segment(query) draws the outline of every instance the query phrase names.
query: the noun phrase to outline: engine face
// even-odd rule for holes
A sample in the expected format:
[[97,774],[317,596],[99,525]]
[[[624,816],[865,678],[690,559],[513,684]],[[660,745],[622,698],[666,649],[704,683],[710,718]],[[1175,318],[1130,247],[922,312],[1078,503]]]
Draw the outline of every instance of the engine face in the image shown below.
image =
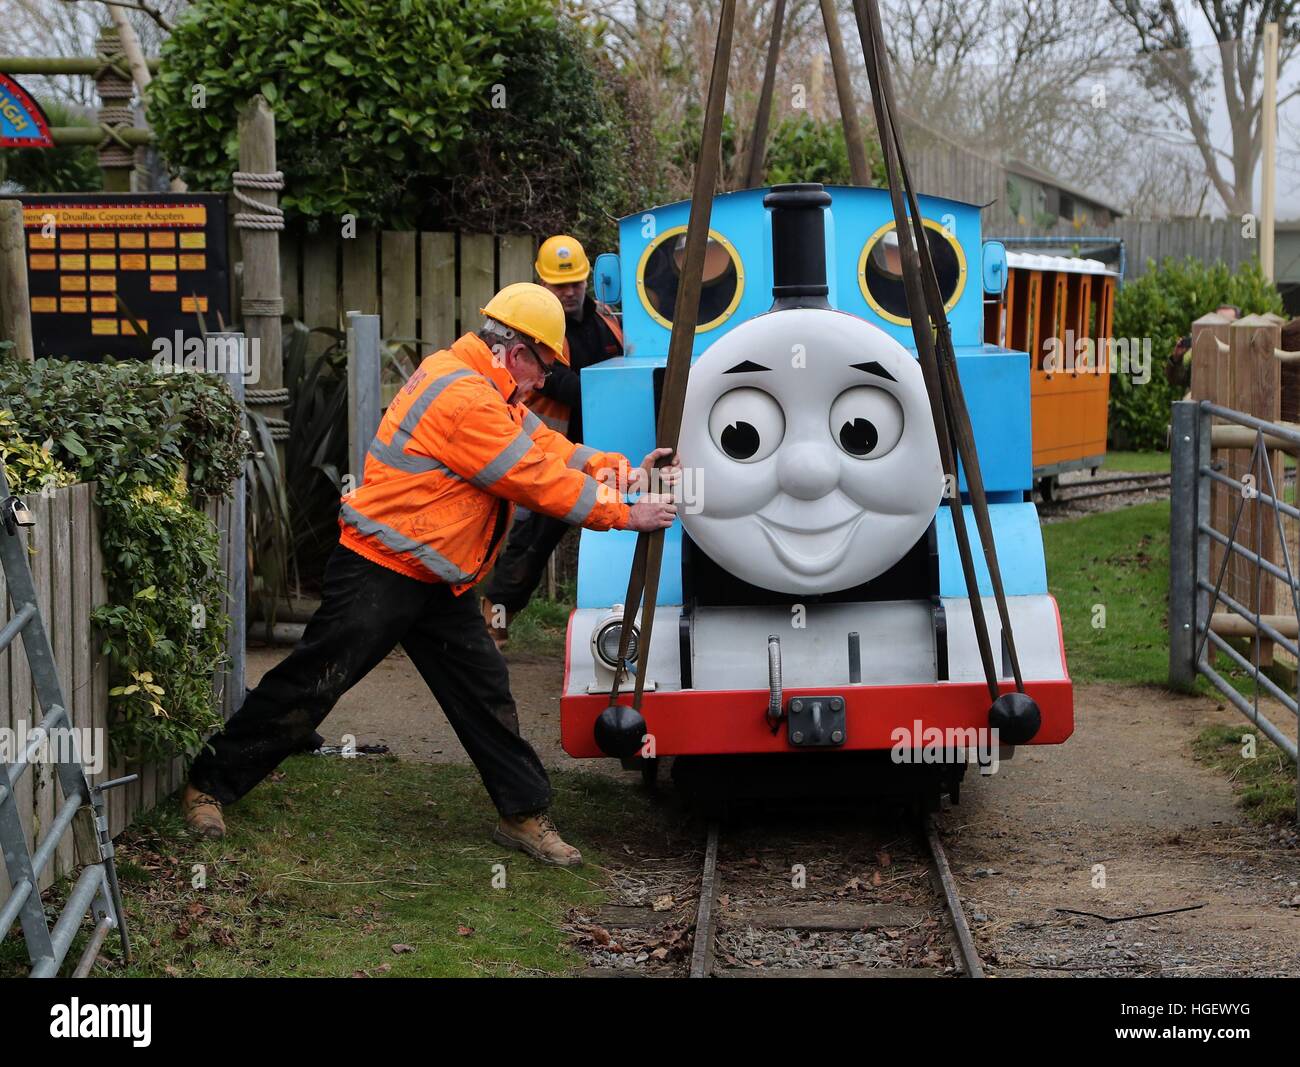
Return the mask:
[[739,325],[704,352],[691,369],[679,443],[682,465],[701,471],[695,508],[683,508],[682,525],[715,562],[749,583],[783,593],[829,593],[867,582],[897,562],[926,530],[943,495],[942,468],[920,365],[903,347],[878,328],[854,316],[833,311],[806,308],[774,312]]

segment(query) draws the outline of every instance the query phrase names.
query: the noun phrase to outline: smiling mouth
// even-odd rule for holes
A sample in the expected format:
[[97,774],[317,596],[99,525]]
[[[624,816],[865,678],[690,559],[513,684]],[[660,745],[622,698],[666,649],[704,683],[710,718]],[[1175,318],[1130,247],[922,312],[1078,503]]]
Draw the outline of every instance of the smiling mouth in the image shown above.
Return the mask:
[[811,576],[821,575],[835,568],[844,560],[858,524],[866,517],[862,512],[834,525],[818,531],[794,529],[758,516],[754,516],[776,554],[787,567],[800,574]]

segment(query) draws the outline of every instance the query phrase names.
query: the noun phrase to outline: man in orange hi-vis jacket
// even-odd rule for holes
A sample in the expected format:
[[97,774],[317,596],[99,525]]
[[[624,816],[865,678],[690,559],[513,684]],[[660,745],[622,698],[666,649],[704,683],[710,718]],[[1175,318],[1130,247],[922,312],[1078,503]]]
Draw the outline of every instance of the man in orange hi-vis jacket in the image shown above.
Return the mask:
[[[424,360],[390,405],[371,444],[361,486],[341,499],[341,540],[327,566],[322,602],[292,654],[268,673],[193,766],[181,803],[188,825],[211,838],[225,835],[222,807],[247,793],[287,756],[320,743],[315,731],[340,697],[400,643],[423,677],[471,758],[501,816],[493,838],[549,864],[579,865],[580,852],[563,841],[547,814],[552,793],[546,773],[532,746],[521,737],[505,661],[488,632],[471,589],[490,568],[508,529],[514,504],[594,529],[654,530],[671,526],[677,510],[670,497],[648,493],[657,461],[666,486],[676,485],[681,469],[659,448],[633,469],[625,457],[572,443],[515,400],[540,387],[566,332],[561,301],[539,285],[521,283],[504,288],[482,310],[484,325]],[[634,505],[624,502],[623,493],[644,493]]]
[[[540,284],[558,297],[566,315],[564,348],[537,394],[527,399],[528,406],[544,423],[573,440],[581,440],[581,372],[592,365],[623,353],[623,336],[619,322],[608,307],[595,301],[587,290],[591,267],[582,244],[569,235],[556,235],[541,243],[534,266]],[[507,642],[510,621],[526,607],[544,575],[548,561],[571,526],[544,513],[525,512],[517,515],[491,578],[483,586],[483,613],[490,633],[500,646]]]

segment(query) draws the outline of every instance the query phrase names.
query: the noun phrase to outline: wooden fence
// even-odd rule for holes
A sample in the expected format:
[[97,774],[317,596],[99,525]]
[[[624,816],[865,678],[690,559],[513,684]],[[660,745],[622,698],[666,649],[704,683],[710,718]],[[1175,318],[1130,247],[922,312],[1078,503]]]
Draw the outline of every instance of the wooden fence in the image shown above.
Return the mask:
[[[26,542],[41,610],[47,626],[62,687],[75,727],[94,729],[104,766],[91,776],[92,783],[138,772],[139,780],[105,794],[111,832],[115,835],[183,784],[184,766],[179,757],[163,765],[137,765],[109,759],[107,746],[109,669],[90,619],[93,609],[108,602],[100,541],[100,513],[95,501],[95,483],[84,483],[60,489],[45,497],[37,493],[23,498],[37,523],[19,534]],[[0,729],[17,732],[32,730],[41,718],[21,637],[0,653]],[[54,817],[59,797],[51,764],[39,762],[19,780],[16,792],[30,846]],[[219,534],[219,562],[225,574],[232,575],[239,561],[233,558],[229,522],[232,505],[229,501],[210,501],[206,509]],[[41,878],[42,890],[74,868],[72,837],[66,834],[52,863]],[[223,672],[213,681],[223,717],[228,719],[243,698],[225,683],[228,676],[242,677],[242,669]],[[13,614],[3,576],[0,571],[0,626]],[[230,633],[227,646],[242,657],[243,642]],[[9,885],[0,863],[0,903],[7,897]]]
[[[286,232],[281,241],[282,289],[286,313],[312,327],[344,327],[347,310],[380,315],[384,340],[420,339],[422,353],[443,346],[478,323],[478,310],[502,285],[532,280],[536,243],[531,236],[359,230],[356,237],[344,238],[331,233],[304,236]],[[1159,220],[1119,219],[1106,226],[1076,231],[1067,223],[1048,229],[1002,221],[991,207],[986,213],[984,229],[988,237],[1049,237],[1066,242],[1098,237],[1125,241],[1125,279],[1130,280],[1145,273],[1148,261],[1190,255],[1208,262],[1221,261],[1233,267],[1258,257],[1258,241],[1243,236],[1237,220],[1185,219]],[[919,187],[927,193],[982,203],[1006,195],[997,185],[1005,176],[998,165],[963,153],[928,151],[917,154]]]
[[532,280],[536,243],[532,236],[360,230],[351,238],[330,231],[310,236],[286,232],[281,239],[281,274],[285,313],[313,327],[343,327],[348,310],[381,315],[381,334],[385,340],[423,339],[422,350],[444,346],[480,321],[478,311],[500,287],[513,282]]

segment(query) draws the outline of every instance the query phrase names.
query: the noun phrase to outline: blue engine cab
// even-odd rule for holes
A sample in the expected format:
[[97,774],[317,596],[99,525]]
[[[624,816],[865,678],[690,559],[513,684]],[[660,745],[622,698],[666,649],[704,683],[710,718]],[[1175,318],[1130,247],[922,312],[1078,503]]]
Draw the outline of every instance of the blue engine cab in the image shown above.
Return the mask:
[[[717,514],[686,515],[666,532],[645,714],[660,753],[778,751],[794,744],[761,721],[768,687],[768,635],[782,636],[787,690],[842,694],[851,711],[845,748],[890,748],[887,726],[913,714],[923,686],[935,721],[987,723],[988,704],[949,508],[940,507],[937,458],[910,428],[934,433],[914,351],[888,191],[831,186],[823,211],[825,295],[814,309],[783,310],[774,300],[773,214],[765,188],[722,195],[714,199],[681,446],[689,509],[693,487]],[[1006,252],[998,242],[981,243],[979,207],[942,198],[920,197],[925,231],[943,293],[984,480],[1021,667],[1042,686],[1043,723],[1033,743],[1063,741],[1072,729],[1072,704],[1055,604],[1047,594],[1043,545],[1032,490],[1029,356],[982,342],[985,293],[1000,294],[1006,278]],[[621,303],[626,355],[583,370],[583,421],[586,443],[638,458],[652,449],[690,203],[680,201],[621,219],[618,254],[598,257],[592,275],[598,299]],[[601,755],[590,734],[614,675],[602,658],[632,564],[635,532],[582,533],[576,611],[571,619],[562,710],[563,746],[573,755]],[[828,464],[827,423],[846,474],[818,489],[814,469]],[[967,521],[984,597],[992,593],[969,506]],[[760,489],[783,462],[781,501]],[[893,418],[909,428],[898,447],[885,440]],[[755,439],[730,444],[720,436],[738,425]],[[769,459],[760,438],[778,441],[783,455]],[[842,544],[812,527],[852,531]],[[996,639],[1000,632],[991,599],[984,606]],[[899,714],[881,717],[882,699],[893,700]],[[760,698],[757,709],[721,711]],[[868,471],[853,460],[882,460]]]

